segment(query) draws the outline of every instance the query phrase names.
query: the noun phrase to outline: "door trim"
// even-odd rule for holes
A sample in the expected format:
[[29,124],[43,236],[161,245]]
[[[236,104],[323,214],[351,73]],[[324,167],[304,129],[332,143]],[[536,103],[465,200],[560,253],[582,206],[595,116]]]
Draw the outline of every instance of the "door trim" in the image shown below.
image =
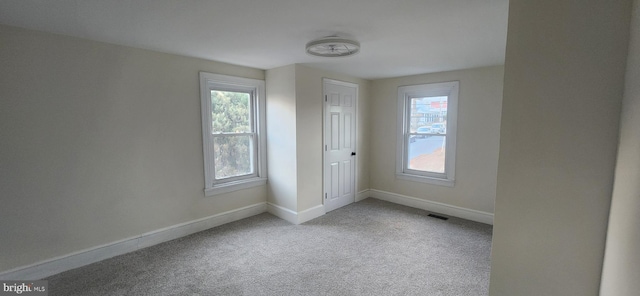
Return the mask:
[[[325,148],[327,144],[326,141],[326,124],[327,109],[326,98],[327,94],[326,89],[326,85],[329,84],[338,85],[355,88],[354,119],[355,123],[354,134],[355,138],[354,145],[354,151],[358,152],[358,112],[359,90],[359,84],[337,80],[324,77],[326,78],[322,78],[322,93],[321,100],[323,108],[322,109],[322,147],[321,145],[322,153],[322,203],[326,211],[326,194],[327,196],[326,185],[327,187],[325,176],[326,172],[325,171],[327,159],[326,155],[327,151]],[[358,165],[359,153],[355,154],[354,161],[354,190],[354,203],[357,199],[358,185]]]

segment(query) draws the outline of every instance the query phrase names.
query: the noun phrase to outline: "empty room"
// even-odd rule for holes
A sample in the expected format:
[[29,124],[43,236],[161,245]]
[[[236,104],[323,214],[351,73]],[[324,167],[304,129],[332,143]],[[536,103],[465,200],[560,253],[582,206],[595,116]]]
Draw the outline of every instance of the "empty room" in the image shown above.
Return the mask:
[[640,0],[593,1],[469,0],[344,1],[274,0],[129,0],[1,0],[0,5],[0,283],[0,295],[583,295],[637,295],[640,287],[640,73]]

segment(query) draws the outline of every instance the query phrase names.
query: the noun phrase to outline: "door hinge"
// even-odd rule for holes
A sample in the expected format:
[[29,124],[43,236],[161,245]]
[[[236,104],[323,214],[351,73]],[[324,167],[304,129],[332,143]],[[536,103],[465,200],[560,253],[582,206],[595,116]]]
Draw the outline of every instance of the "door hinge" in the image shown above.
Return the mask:
[[328,96],[326,94],[325,96],[325,102],[329,101],[328,100]]
[[325,193],[325,199],[327,199],[327,193]]
[[325,151],[327,151],[327,145],[325,145]]

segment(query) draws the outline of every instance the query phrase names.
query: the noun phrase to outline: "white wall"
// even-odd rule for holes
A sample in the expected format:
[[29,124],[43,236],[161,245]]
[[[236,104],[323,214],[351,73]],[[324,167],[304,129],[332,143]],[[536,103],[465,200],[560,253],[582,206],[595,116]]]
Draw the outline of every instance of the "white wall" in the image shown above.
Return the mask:
[[640,1],[636,0],[634,4],[631,28],[629,51],[627,63],[625,89],[622,108],[619,143],[611,209],[610,213],[600,296],[628,296],[637,295],[640,290],[640,129]]
[[205,198],[198,71],[205,71],[264,80],[264,71],[203,60],[124,47],[4,26],[0,27],[0,178],[0,272],[58,256],[127,238],[154,230],[266,201],[266,186]]
[[[484,212],[493,213],[496,188],[496,176],[498,159],[501,103],[502,95],[503,67],[497,66],[378,80],[373,80],[372,87],[371,125],[370,188],[374,189]],[[397,179],[395,174],[397,118],[397,91],[399,86],[460,80],[455,187],[440,186]]]
[[297,207],[298,186],[297,182],[298,174],[296,132],[296,94],[295,65],[290,65],[266,71],[267,121],[268,185],[268,202],[296,211]]
[[594,1],[510,0],[499,160],[490,288],[490,295],[598,295],[613,178],[629,31],[630,1]]

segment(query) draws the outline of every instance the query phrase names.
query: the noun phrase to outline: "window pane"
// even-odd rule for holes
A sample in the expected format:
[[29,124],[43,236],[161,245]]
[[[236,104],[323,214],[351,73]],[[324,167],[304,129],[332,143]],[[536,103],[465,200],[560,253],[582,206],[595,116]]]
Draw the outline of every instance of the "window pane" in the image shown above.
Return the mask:
[[430,134],[446,134],[447,110],[447,96],[439,96],[433,97],[410,98],[410,110],[409,125],[411,133]]
[[231,177],[253,174],[253,135],[240,135],[238,136],[214,136],[213,141],[214,152],[215,179],[218,180]]
[[445,136],[435,135],[424,136],[420,135],[411,135],[408,146],[408,169],[415,170],[440,173],[445,173],[445,149],[446,141]]
[[250,94],[242,92],[232,92],[211,90],[212,118],[212,133],[229,133],[252,132],[251,123],[251,117]]

